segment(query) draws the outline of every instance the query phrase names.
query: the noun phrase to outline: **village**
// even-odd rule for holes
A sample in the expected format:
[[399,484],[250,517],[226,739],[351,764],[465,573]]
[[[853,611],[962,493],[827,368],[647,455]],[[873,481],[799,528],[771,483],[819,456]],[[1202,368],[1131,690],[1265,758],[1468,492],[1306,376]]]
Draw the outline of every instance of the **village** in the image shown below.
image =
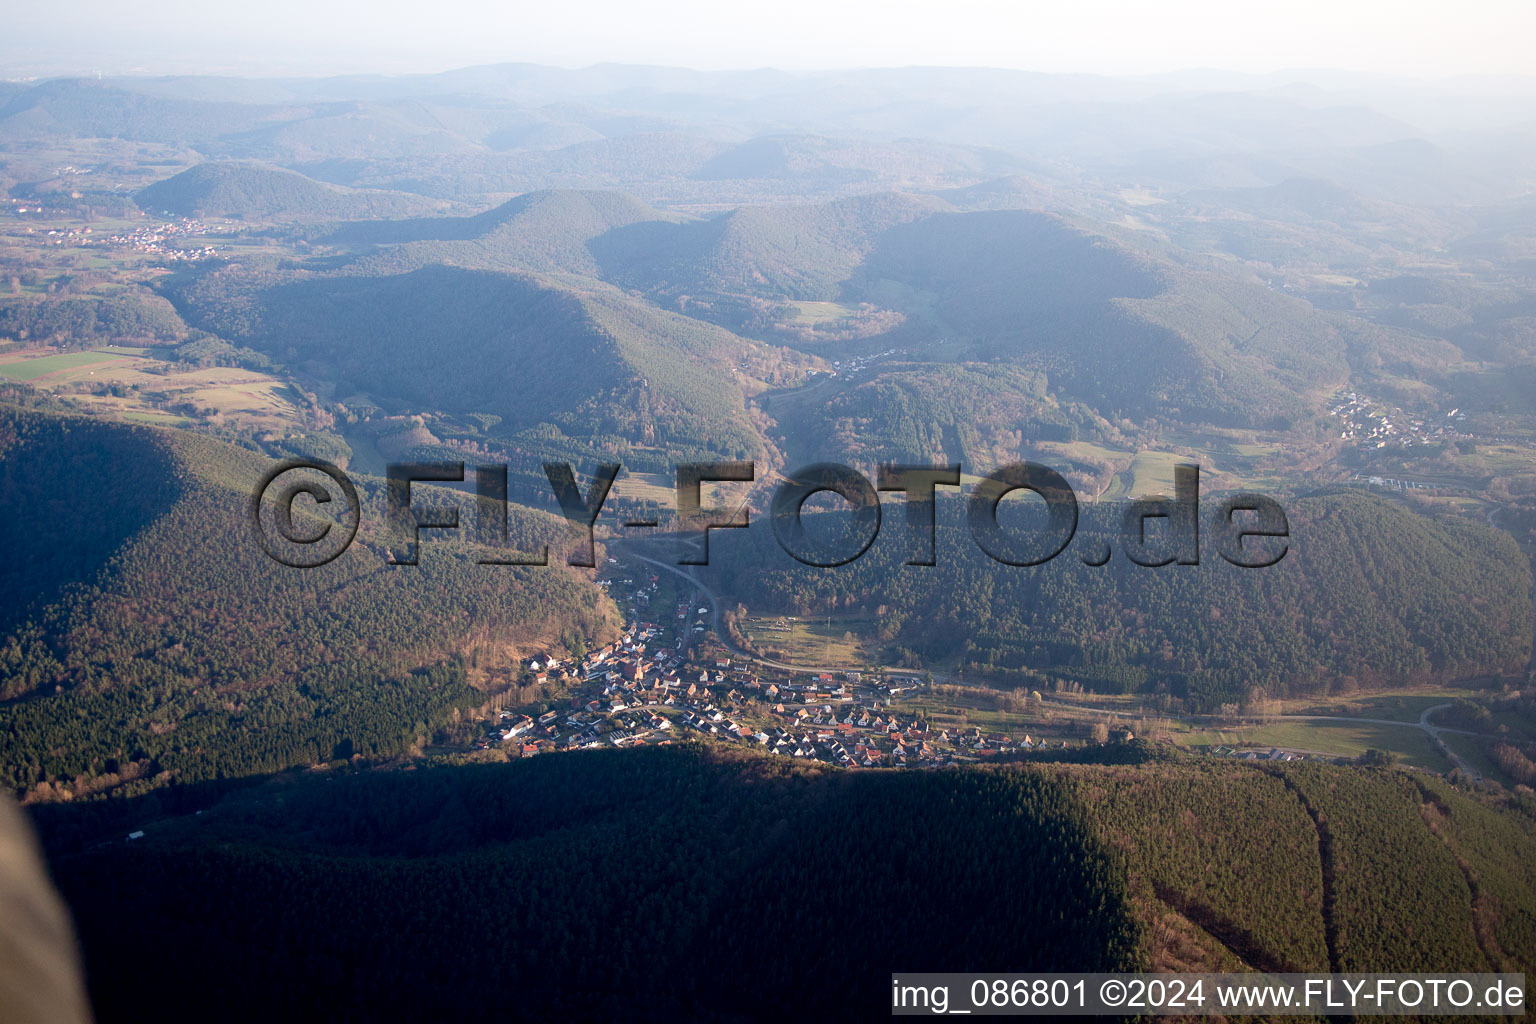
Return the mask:
[[[1088,740],[988,731],[978,726],[951,728],[933,726],[918,712],[902,705],[931,689],[931,681],[913,674],[860,672],[801,672],[758,665],[722,648],[707,631],[707,608],[694,606],[691,595],[677,598],[668,623],[635,619],[616,641],[575,655],[538,654],[522,663],[520,683],[563,695],[563,703],[538,713],[502,709],[491,712],[475,745],[479,749],[507,748],[515,756],[675,742],[686,737],[752,746],[777,755],[849,768],[941,767],[1036,750],[1083,745]],[[631,576],[613,580],[637,610],[658,595],[658,577],[635,581]],[[1114,740],[1135,738],[1128,729],[1118,729]]]
[[[575,649],[526,656],[515,669],[517,687],[548,696],[542,703],[510,707],[495,702],[476,727],[472,748],[515,758],[576,751],[670,744],[690,739],[745,746],[792,759],[846,768],[932,768],[1035,757],[1059,758],[1063,751],[1136,740],[1135,723],[1091,713],[1067,714],[1057,701],[1022,715],[981,715],[982,724],[957,723],[941,680],[923,671],[799,669],[747,658],[723,646],[710,629],[710,612],[696,592],[645,571],[636,571],[612,561],[601,582],[630,615],[621,636],[609,644],[576,643]],[[1203,749],[1209,756],[1254,761],[1339,760],[1339,755],[1281,746],[1217,743]],[[787,615],[776,628],[786,629],[796,621]]]
[[1340,439],[1353,442],[1361,455],[1395,444],[1406,448],[1467,437],[1456,426],[1467,418],[1460,409],[1453,408],[1442,417],[1413,418],[1400,411],[1392,412],[1377,402],[1353,390],[1346,390],[1335,396],[1329,410],[1330,415],[1340,420]]
[[[140,227],[130,232],[96,237],[97,244],[125,248],[142,255],[152,255],[171,262],[199,260],[218,257],[218,250],[212,245],[184,246],[176,244],[177,240],[191,239],[208,234],[213,227],[200,219],[182,218],[181,220]],[[89,235],[90,229],[85,227],[84,232]]]

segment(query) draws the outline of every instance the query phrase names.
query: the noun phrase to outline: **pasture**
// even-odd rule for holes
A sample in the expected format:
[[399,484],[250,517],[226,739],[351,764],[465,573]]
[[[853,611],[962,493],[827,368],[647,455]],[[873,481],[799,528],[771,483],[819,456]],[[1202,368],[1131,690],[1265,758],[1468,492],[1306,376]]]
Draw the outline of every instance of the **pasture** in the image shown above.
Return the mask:
[[[46,348],[28,348],[0,355],[0,375],[66,394],[94,410],[141,422],[176,425],[191,422],[180,407],[233,420],[254,429],[287,430],[302,424],[303,399],[291,385],[262,372],[232,367],[208,367],[170,372],[170,365],[152,357],[157,350],[114,345],[106,349],[62,353]],[[81,386],[112,385],[112,392],[95,394]]]
[[740,628],[757,648],[771,658],[802,664],[854,666],[879,660],[876,647],[865,635],[871,626],[868,620],[832,617],[829,624],[827,617],[791,619],[787,616],[768,615],[747,617]]
[[1203,729],[1175,732],[1175,741],[1181,745],[1196,746],[1226,745],[1236,747],[1244,744],[1324,753],[1355,757],[1370,749],[1379,749],[1396,755],[1405,763],[1437,772],[1447,771],[1452,766],[1448,759],[1433,747],[1426,733],[1411,725],[1384,725],[1340,719],[1324,721],[1278,721],[1257,725],[1231,728]]
[[70,379],[78,379],[91,375],[92,369],[107,364],[122,365],[134,358],[129,350],[93,350],[57,353],[47,349],[34,349],[0,355],[0,375],[13,380],[32,382],[44,385]]

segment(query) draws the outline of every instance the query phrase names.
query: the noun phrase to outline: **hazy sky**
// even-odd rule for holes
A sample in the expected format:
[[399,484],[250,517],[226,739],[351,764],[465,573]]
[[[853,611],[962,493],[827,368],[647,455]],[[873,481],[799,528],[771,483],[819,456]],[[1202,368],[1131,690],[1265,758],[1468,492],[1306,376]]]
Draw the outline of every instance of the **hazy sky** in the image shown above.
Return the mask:
[[0,64],[7,75],[125,71],[232,71],[259,73],[434,70],[495,61],[529,61],[573,67],[607,61],[713,68],[774,67],[797,69],[914,65],[988,66],[1051,71],[1142,73],[1193,68],[1262,72],[1294,68],[1330,68],[1429,77],[1482,73],[1535,74],[1536,0],[1051,0],[954,0],[859,2],[828,0],[687,0],[660,5],[621,0],[544,0],[529,2],[286,0],[234,3],[223,0],[67,0],[25,4],[7,0]]

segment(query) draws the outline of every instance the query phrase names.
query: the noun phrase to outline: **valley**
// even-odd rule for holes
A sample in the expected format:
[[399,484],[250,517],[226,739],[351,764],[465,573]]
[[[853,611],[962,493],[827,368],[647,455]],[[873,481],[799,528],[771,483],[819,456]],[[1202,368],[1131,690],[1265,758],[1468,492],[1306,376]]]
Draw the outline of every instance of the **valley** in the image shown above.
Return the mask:
[[[258,77],[105,75],[0,82],[0,516],[26,536],[0,571],[0,785],[34,826],[79,934],[94,1013],[107,1019],[458,1019],[508,1012],[533,1019],[752,1020],[795,1013],[865,1019],[897,970],[1396,972],[1536,971],[1536,189],[1526,88],[1513,79],[1437,83],[1318,73],[1109,76],[925,67],[799,72],[496,63],[423,74]],[[959,467],[926,508],[883,490],[875,538],[831,491],[774,510],[784,484],[815,463],[847,465],[873,486],[882,466]],[[1069,542],[1049,561],[1007,556],[1045,529],[1042,495],[987,499],[990,473],[1024,461],[1058,470],[1076,495]],[[700,486],[709,530],[678,511],[679,466],[746,462]],[[1170,514],[1177,466],[1199,467],[1198,512]],[[843,553],[840,564],[790,554],[787,536]],[[621,466],[600,509],[591,486]]]

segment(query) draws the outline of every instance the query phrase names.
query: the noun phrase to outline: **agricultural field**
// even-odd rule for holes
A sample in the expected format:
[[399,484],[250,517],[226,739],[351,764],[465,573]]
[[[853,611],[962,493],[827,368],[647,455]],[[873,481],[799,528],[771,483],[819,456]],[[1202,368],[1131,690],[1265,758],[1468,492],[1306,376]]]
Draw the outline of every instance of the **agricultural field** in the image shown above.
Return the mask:
[[1231,746],[1252,745],[1357,757],[1369,749],[1379,749],[1395,755],[1407,764],[1437,772],[1448,771],[1453,765],[1433,747],[1426,733],[1414,727],[1376,724],[1339,719],[1327,721],[1282,721],[1246,727],[1214,729],[1195,729],[1174,733],[1175,742],[1189,746]]
[[209,367],[170,372],[170,365],[153,358],[154,349],[115,346],[103,349],[61,353],[46,348],[28,348],[0,354],[0,376],[21,381],[68,396],[89,409],[138,421],[173,425],[188,422],[188,414],[215,415],[258,430],[287,430],[301,424],[304,401],[290,384],[264,373],[235,367]]
[[742,631],[758,649],[773,657],[793,663],[827,665],[856,665],[879,661],[878,648],[867,635],[870,625],[869,620],[837,618],[808,619],[771,615],[747,617],[743,622]]
[[[1070,720],[1064,718],[1055,722],[1045,721],[1033,713],[1017,713],[996,708],[980,694],[925,694],[916,698],[896,702],[901,713],[916,715],[924,719],[934,728],[962,729],[976,727],[988,733],[1004,733],[1022,738],[1026,733],[1035,741],[1043,737],[1064,738],[1078,734]],[[1073,745],[1082,743],[1079,737]]]
[[211,410],[227,419],[235,419],[255,429],[278,429],[297,425],[300,418],[301,400],[291,385],[257,372],[235,368],[209,368],[164,376],[161,390],[171,404],[189,403],[201,409]]
[[819,326],[831,324],[856,318],[860,311],[856,308],[835,302],[804,301],[793,303],[796,310],[795,322],[804,323]]
[[93,376],[97,368],[126,365],[143,353],[142,349],[97,350],[57,353],[50,349],[25,349],[0,355],[0,376],[43,386]]
[[120,414],[122,419],[131,422],[143,423],[156,426],[183,426],[193,422],[186,417],[171,414],[134,411],[128,411]]
[[642,473],[626,470],[618,476],[613,486],[613,496],[632,500],[657,502],[665,508],[675,507],[675,479],[671,474],[661,473]]
[[[1112,500],[1174,494],[1174,466],[1190,461],[1188,456],[1164,452],[1143,451],[1135,455],[1129,468],[1118,473],[1100,497]],[[1208,467],[1202,466],[1204,472]]]
[[[1448,687],[1411,693],[1387,693],[1268,702],[1263,711],[1272,716],[1309,715],[1336,716],[1327,721],[1274,718],[1251,725],[1225,725],[1210,719],[1159,720],[1157,711],[1144,707],[1142,695],[1048,695],[1054,707],[1071,703],[1075,710],[1065,713],[1085,719],[1095,719],[1095,712],[1112,713],[1111,722],[1132,723],[1131,714],[1158,721],[1168,729],[1168,737],[1181,746],[1194,747],[1257,745],[1318,752],[1353,757],[1373,748],[1393,753],[1407,763],[1441,773],[1452,766],[1416,725],[1423,710],[1470,695],[1474,692]],[[1453,749],[1486,774],[1496,772],[1484,754],[1470,756],[1467,751],[1481,746],[1472,738],[1447,733],[1442,735]],[[1378,724],[1360,719],[1378,719]]]
[[1236,442],[1187,439],[1179,438],[1175,443],[1184,451],[1174,452],[1144,450],[1134,455],[1080,442],[1069,445],[1052,445],[1070,457],[1072,450],[1077,449],[1102,461],[1131,462],[1114,476],[1099,498],[1113,500],[1164,495],[1171,496],[1174,488],[1173,475],[1175,465],[1190,463],[1200,466],[1202,491],[1239,489],[1262,486],[1271,477],[1255,464],[1278,453],[1277,446],[1256,442]]
[[1086,462],[1099,461],[1114,463],[1132,459],[1132,454],[1125,450],[1110,448],[1103,445],[1085,441],[1059,442],[1042,441],[1037,444],[1042,451],[1073,460]]
[[1382,693],[1302,699],[1277,703],[1282,714],[1337,715],[1343,717],[1370,718],[1417,723],[1423,711],[1434,706],[1448,703],[1462,697],[1470,697],[1481,692],[1446,687],[1428,691],[1409,693]]
[[1157,195],[1153,189],[1143,186],[1121,188],[1119,198],[1128,205],[1135,207],[1147,207],[1160,205],[1168,202]]
[[1536,452],[1529,447],[1509,444],[1478,444],[1473,455],[1460,457],[1457,464],[1475,467],[1483,472],[1499,474],[1526,473],[1536,471]]

